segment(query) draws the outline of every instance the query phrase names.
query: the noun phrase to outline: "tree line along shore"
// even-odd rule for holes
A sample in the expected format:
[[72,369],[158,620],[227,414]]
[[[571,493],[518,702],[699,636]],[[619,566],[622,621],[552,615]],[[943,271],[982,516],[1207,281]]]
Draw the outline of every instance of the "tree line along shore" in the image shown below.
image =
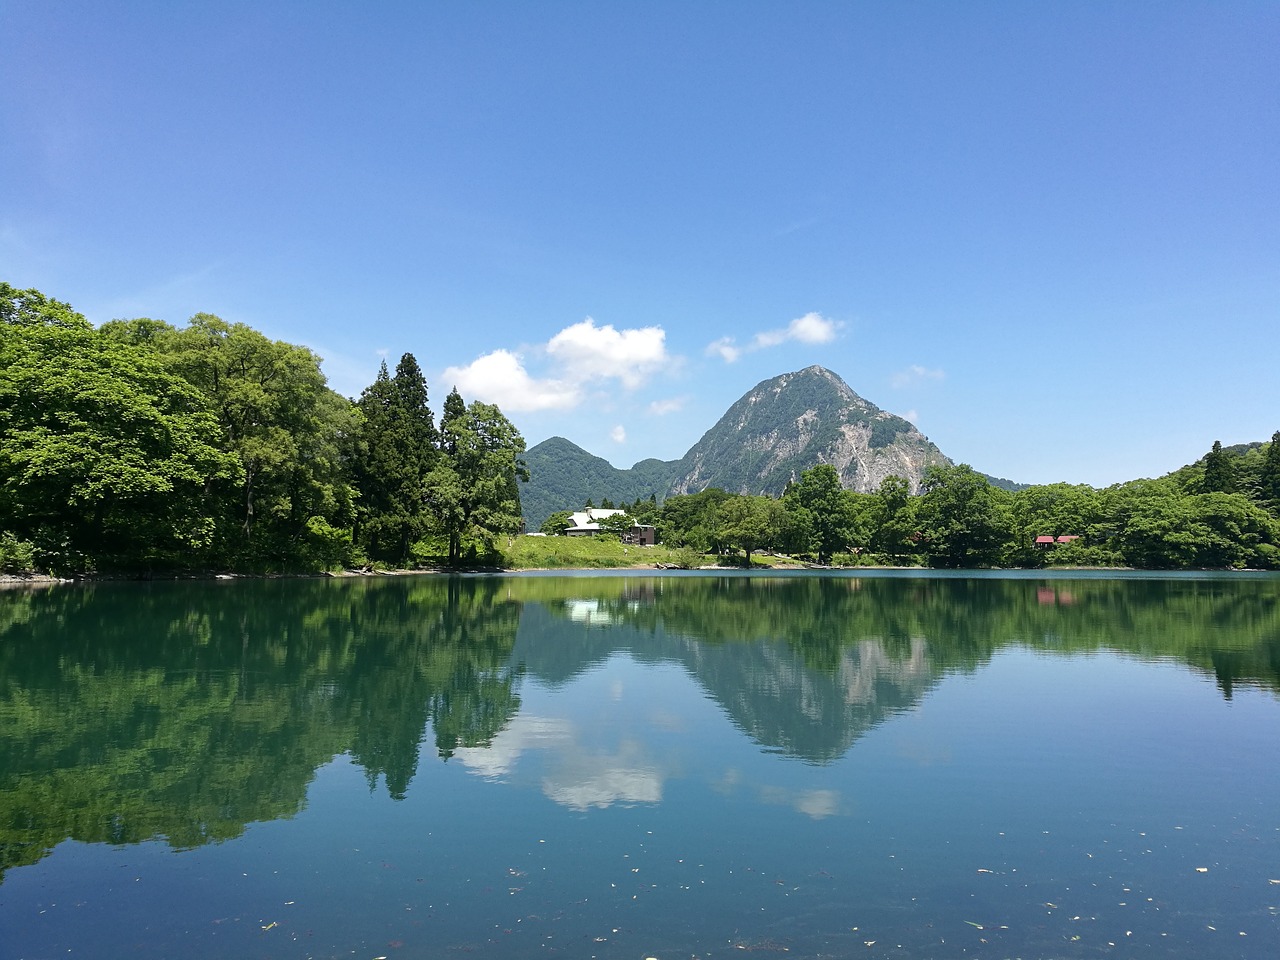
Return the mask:
[[[154,319],[113,320],[96,328],[69,306],[42,293],[0,283],[0,574],[178,575],[191,572],[296,573],[351,569],[588,567],[762,562],[761,553],[819,565],[919,565],[937,567],[1121,566],[1154,569],[1280,569],[1280,438],[1225,450],[1216,442],[1203,459],[1165,476],[1099,488],[1061,483],[1005,491],[965,465],[931,468],[917,496],[896,476],[869,494],[843,490],[832,466],[806,469],[778,498],[717,490],[603,506],[621,509],[597,538],[561,538],[568,513],[554,514],[541,528],[546,537],[521,536],[520,482],[528,477],[521,434],[496,406],[448,393],[437,424],[421,368],[409,352],[352,400],[330,389],[314,352],[202,313],[180,328]],[[661,545],[643,548],[624,542],[635,524],[655,527]]]

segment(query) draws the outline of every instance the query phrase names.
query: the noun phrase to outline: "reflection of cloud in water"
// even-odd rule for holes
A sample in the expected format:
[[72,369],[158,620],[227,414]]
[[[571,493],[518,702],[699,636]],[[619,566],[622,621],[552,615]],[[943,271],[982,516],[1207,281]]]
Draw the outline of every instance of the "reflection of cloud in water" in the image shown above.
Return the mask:
[[549,753],[551,772],[542,777],[541,786],[546,796],[556,802],[577,810],[609,806],[615,803],[656,803],[662,800],[664,776],[647,756],[643,746],[633,741],[622,744],[616,753],[598,751],[589,753],[581,746],[573,724],[567,719],[517,716],[507,727],[494,737],[490,747],[460,747],[455,754],[470,772],[491,779],[510,776],[524,752],[539,750]]
[[[544,793],[552,800],[577,810],[586,810],[592,807],[604,808],[616,803],[656,803],[662,800],[663,782],[657,770],[619,767],[596,770],[583,778],[557,784],[551,778],[543,779]],[[608,758],[598,758],[604,762]]]
[[522,753],[531,749],[559,749],[572,744],[572,725],[565,719],[524,716],[517,716],[493,738],[489,747],[459,747],[454,754],[470,771],[484,777],[493,778],[509,775]]
[[664,776],[650,759],[642,744],[633,740],[621,744],[616,754],[604,752],[586,753],[578,750],[561,755],[558,767],[542,779],[543,791],[549,798],[577,810],[585,810],[591,807],[606,807],[616,803],[656,803],[662,800]]
[[815,819],[820,819],[838,814],[840,805],[840,794],[833,790],[793,790],[788,788],[773,786],[762,786],[758,790],[761,801],[767,804],[781,806],[789,806],[798,812]]
[[725,794],[730,794],[734,792],[740,784],[742,779],[741,771],[736,768],[727,768],[724,773],[719,779],[712,782],[712,787],[718,792]]
[[689,726],[684,717],[670,711],[655,709],[650,715],[649,720],[656,729],[672,733],[685,733]]
[[837,814],[839,805],[839,793],[832,790],[811,790],[798,792],[795,797],[793,804],[796,810],[814,819],[819,819]]

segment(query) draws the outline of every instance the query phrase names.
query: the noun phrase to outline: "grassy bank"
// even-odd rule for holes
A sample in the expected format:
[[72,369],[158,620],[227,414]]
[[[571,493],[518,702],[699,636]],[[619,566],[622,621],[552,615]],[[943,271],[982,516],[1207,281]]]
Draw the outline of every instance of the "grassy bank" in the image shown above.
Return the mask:
[[503,551],[504,566],[513,569],[623,568],[635,566],[675,565],[682,560],[681,552],[662,546],[642,547],[624,544],[612,537],[519,536],[513,539],[510,547]]
[[[644,547],[624,544],[614,537],[526,536],[515,537],[509,547],[502,552],[504,567],[516,570],[539,569],[601,569],[656,566],[686,568],[716,565],[728,566],[741,565],[741,554],[735,557],[707,555],[685,548],[670,548],[663,545]],[[756,553],[752,558],[752,567],[762,569],[780,565],[794,565],[792,559]]]

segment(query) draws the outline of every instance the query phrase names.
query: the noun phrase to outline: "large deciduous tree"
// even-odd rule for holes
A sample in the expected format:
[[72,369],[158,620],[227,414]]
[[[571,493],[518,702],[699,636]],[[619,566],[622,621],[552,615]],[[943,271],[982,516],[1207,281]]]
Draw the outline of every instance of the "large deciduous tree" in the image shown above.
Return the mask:
[[918,508],[929,563],[934,567],[961,568],[994,565],[1007,535],[1008,524],[997,492],[984,477],[965,464],[955,466],[928,468],[922,484],[922,495]]
[[779,501],[767,496],[737,495],[725,500],[719,507],[719,531],[725,544],[743,550],[746,567],[751,567],[751,556],[753,552],[776,544],[780,531],[782,509]]
[[912,497],[907,479],[896,475],[891,475],[884,478],[873,498],[869,511],[871,524],[870,543],[871,549],[896,563],[903,561],[917,551],[918,531],[915,506],[916,502]]
[[271,339],[243,324],[229,324],[214,315],[199,314],[165,343],[181,373],[206,395],[224,432],[226,448],[241,465],[236,490],[225,492],[222,532],[226,553],[233,562],[253,566],[332,565],[345,559],[354,512],[354,493],[349,480],[348,453],[359,419],[351,403],[328,388],[317,357],[310,349]]
[[475,402],[465,406],[455,387],[446,399],[441,424],[441,456],[427,475],[423,493],[440,533],[447,539],[449,563],[457,564],[462,558],[464,540],[477,540],[485,553],[493,550],[497,536],[518,534],[522,523],[518,482],[529,478],[522,456],[525,449],[523,437],[495,405]]
[[837,470],[829,464],[820,464],[801,473],[800,479],[790,487],[786,495],[789,509],[797,512],[807,522],[810,548],[822,564],[829,564],[834,554],[847,548],[854,536],[855,519],[850,502],[844,495]]
[[238,464],[218,448],[222,433],[206,399],[150,349],[95,329],[69,306],[35,292],[0,284],[0,528],[35,544],[42,565],[58,569],[170,566],[203,554],[213,538],[214,524],[204,492],[214,482],[234,482],[239,475]]
[[694,494],[683,494],[670,497],[664,502],[657,519],[657,531],[664,544],[675,547],[687,547],[702,552],[714,551],[718,552],[723,542],[721,538],[718,507],[732,496],[723,489],[711,487]]

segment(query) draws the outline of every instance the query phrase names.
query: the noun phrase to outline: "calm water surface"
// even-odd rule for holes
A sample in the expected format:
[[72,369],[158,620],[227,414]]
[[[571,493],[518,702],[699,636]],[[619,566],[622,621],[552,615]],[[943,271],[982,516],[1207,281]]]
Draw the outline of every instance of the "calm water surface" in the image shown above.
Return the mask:
[[974,957],[1275,958],[1280,952],[1280,577],[863,576],[535,576],[88,586],[0,592],[0,957],[495,958],[564,957]]

